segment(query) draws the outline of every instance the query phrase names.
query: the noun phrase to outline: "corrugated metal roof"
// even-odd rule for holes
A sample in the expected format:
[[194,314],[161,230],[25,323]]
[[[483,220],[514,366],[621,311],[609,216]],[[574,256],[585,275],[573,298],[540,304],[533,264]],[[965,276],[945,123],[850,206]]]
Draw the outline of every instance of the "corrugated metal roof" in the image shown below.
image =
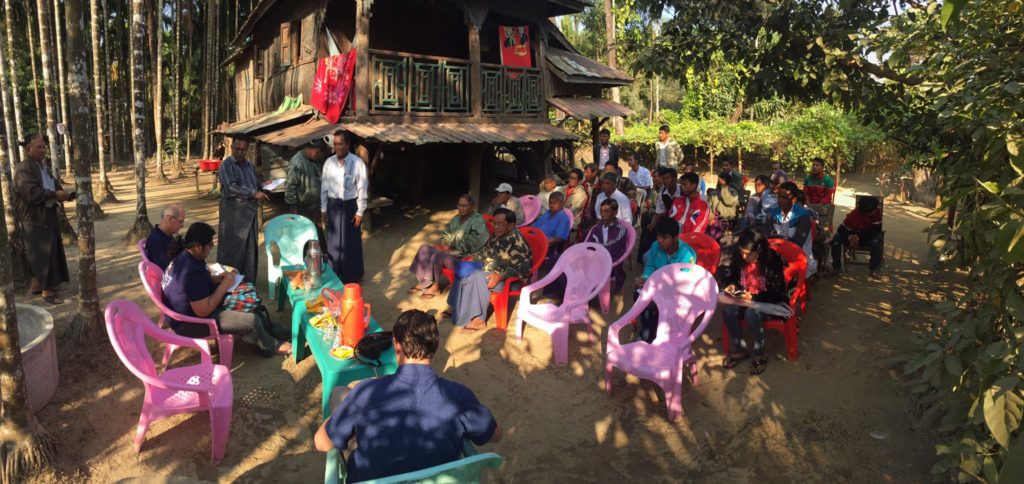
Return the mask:
[[303,124],[288,127],[270,132],[256,137],[259,141],[280,146],[291,148],[296,148],[315,138],[321,137],[332,133],[341,126],[337,124],[332,124],[323,119],[316,119]]
[[312,116],[315,112],[311,106],[305,105],[299,107],[282,113],[267,113],[234,123],[222,129],[214,131],[217,134],[230,135],[254,135],[287,124],[294,124],[305,120]]
[[610,100],[600,98],[582,97],[570,97],[568,98],[549,98],[547,100],[551,105],[570,116],[580,120],[587,120],[604,117],[628,116],[634,114],[632,110],[620,104]]
[[588,83],[610,85],[630,85],[634,80],[624,73],[579,54],[548,46],[546,53],[546,60],[553,68],[555,75],[565,82],[574,83]]
[[425,122],[403,123],[350,123],[330,124],[323,120],[319,120],[291,127],[256,137],[262,142],[288,147],[297,147],[311,139],[331,133],[340,128],[368,140],[387,143],[410,143],[419,145],[433,143],[515,143],[560,140],[575,140],[577,136],[558,127],[545,123],[429,123]]

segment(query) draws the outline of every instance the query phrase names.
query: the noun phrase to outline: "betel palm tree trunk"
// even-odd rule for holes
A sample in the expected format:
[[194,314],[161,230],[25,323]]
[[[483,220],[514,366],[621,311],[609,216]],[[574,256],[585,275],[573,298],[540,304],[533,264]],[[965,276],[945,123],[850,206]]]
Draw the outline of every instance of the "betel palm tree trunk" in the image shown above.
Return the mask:
[[[9,116],[13,111],[13,116],[16,130],[14,134],[19,142],[25,136],[23,125],[20,106],[21,102],[19,91],[18,75],[16,61],[14,54],[14,45],[15,45],[13,21],[13,10],[11,6],[11,0],[4,0],[6,47],[8,74],[11,89],[11,98],[13,109],[7,112]],[[14,155],[9,161],[13,164],[20,162],[21,156],[20,148],[18,144],[14,144],[10,150]]]
[[39,88],[39,76],[37,71],[36,38],[36,26],[32,20],[35,16],[33,4],[33,0],[24,0],[26,16],[26,28],[31,70],[32,74],[32,83],[34,98],[36,125],[37,132],[44,132],[44,127],[43,120],[45,105],[42,103]]
[[[20,286],[28,283],[31,278],[31,271],[21,233],[21,228],[14,217],[12,204],[13,196],[11,188],[12,178],[11,166],[16,163],[19,150],[16,144],[12,144],[14,136],[11,126],[11,120],[12,116],[4,115],[4,126],[7,134],[6,139],[8,156],[0,167],[0,178],[3,178],[2,195],[6,210],[6,230],[12,239],[10,245],[9,252],[0,252],[0,257],[11,256],[13,276],[16,284]],[[2,91],[2,98],[3,114],[17,112],[16,106],[12,107],[8,97],[8,85],[6,68],[7,64],[3,58],[7,51],[0,48],[0,91]],[[12,86],[14,91],[18,91],[16,86]]]
[[[0,256],[0,484],[25,481],[25,477],[49,466],[55,451],[53,439],[39,425],[27,404],[25,378],[22,362],[14,292],[11,258]],[[7,209],[4,197],[0,197],[0,213],[6,220],[0,224],[0,254],[7,254],[10,250],[7,226]],[[8,163],[6,153],[0,148],[0,167]],[[9,183],[5,177],[0,176],[4,191],[10,191]]]
[[98,158],[99,174],[98,204],[111,203],[117,203],[107,175],[107,161],[103,146],[107,130],[106,123],[106,107],[104,97],[104,85],[103,74],[105,66],[100,50],[101,41],[100,6],[100,0],[90,0],[91,49],[93,66],[93,87],[95,114],[97,146],[96,154]]
[[[65,17],[62,14],[59,0],[53,0],[53,10],[52,15],[55,26],[54,30],[56,58],[58,68],[59,98],[61,118],[59,122],[64,123],[66,131],[70,129],[67,94],[68,90],[65,56],[66,47],[63,31],[65,27],[61,20]],[[72,169],[70,151],[71,134],[67,133],[61,136],[63,160],[66,174],[71,175]]]
[[[604,0],[605,19],[606,31],[606,38],[608,53],[608,65],[614,69],[618,69],[617,60],[616,21],[615,23],[613,0]],[[613,117],[612,122],[617,136],[622,136],[624,133],[623,121],[621,117]],[[612,102],[621,103],[620,90],[617,86],[611,88]]]
[[155,44],[153,60],[155,71],[153,84],[153,117],[156,148],[155,152],[157,177],[164,182],[169,182],[164,170],[163,121],[163,77],[162,73],[163,55],[163,17],[164,1],[156,0],[157,9],[152,14],[155,19]]
[[131,0],[131,43],[130,48],[131,68],[131,129],[137,194],[136,213],[135,221],[126,236],[126,243],[133,245],[143,238],[147,237],[152,230],[153,226],[148,218],[145,188],[145,144],[144,133],[145,127],[144,90],[144,77],[143,73],[144,51],[146,47],[144,36],[146,29],[144,11],[144,0]]
[[181,16],[183,11],[181,3],[181,0],[174,0],[174,48],[172,58],[173,69],[172,110],[172,136],[174,140],[173,145],[173,161],[177,168],[177,176],[180,177],[184,175],[185,169],[181,159],[181,149],[182,141],[180,129],[181,117],[181,72],[182,68],[181,63],[181,33],[182,27]]
[[[68,55],[69,64],[68,81],[71,121],[73,125],[73,154],[77,196],[76,200],[79,255],[79,311],[68,327],[67,334],[73,339],[85,339],[92,340],[101,338],[103,333],[97,284],[96,252],[94,222],[96,214],[92,190],[91,165],[97,154],[98,140],[102,141],[102,134],[94,138],[87,127],[93,120],[92,112],[88,80],[89,52],[84,28],[69,28],[67,32],[69,44]],[[84,26],[89,18],[85,6],[86,0],[67,0],[65,4],[68,25]],[[95,12],[96,0],[92,0],[91,12]],[[97,48],[91,51],[97,57]]]
[[[51,169],[58,178],[64,178],[59,168],[63,150],[62,144],[58,142],[59,138],[56,127],[56,117],[57,113],[53,88],[52,73],[50,67],[50,55],[48,42],[49,34],[49,14],[46,0],[36,0],[38,17],[41,63],[43,82],[43,91],[46,108],[46,128],[45,132],[48,139]],[[58,222],[64,244],[69,245],[77,242],[77,234],[68,220],[62,204],[57,204]]]

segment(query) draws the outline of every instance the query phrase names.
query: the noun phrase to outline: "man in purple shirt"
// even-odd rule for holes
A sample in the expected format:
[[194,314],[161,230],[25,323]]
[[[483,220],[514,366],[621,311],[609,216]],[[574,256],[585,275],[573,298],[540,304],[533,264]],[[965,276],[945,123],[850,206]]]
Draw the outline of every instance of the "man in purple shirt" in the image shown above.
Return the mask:
[[356,482],[419,470],[460,459],[465,438],[477,445],[500,441],[503,432],[489,410],[481,404],[472,391],[458,383],[441,378],[431,368],[430,361],[438,346],[439,336],[435,319],[421,310],[408,310],[400,315],[393,328],[393,339],[399,370],[393,375],[364,381],[348,393],[316,433],[314,440],[316,448],[324,453],[336,449],[345,450],[354,438],[357,448],[347,457],[348,482]]

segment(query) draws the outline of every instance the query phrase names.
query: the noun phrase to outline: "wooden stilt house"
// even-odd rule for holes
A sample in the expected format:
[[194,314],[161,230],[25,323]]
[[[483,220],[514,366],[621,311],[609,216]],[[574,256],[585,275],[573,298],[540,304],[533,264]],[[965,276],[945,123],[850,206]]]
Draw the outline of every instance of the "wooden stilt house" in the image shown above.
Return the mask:
[[[374,190],[403,194],[415,200],[425,188],[477,194],[493,180],[493,162],[498,155],[514,156],[531,179],[551,171],[550,159],[556,146],[569,146],[578,138],[551,121],[569,115],[583,120],[630,114],[629,109],[600,97],[605,87],[630,84],[629,76],[580,55],[548,19],[582,11],[589,0],[261,0],[242,26],[226,64],[234,66],[238,121],[218,131],[229,137],[244,135],[257,141],[257,162],[266,177],[283,176],[289,158],[304,142],[343,127],[361,140],[358,152],[369,164]],[[355,66],[347,102],[336,124],[309,104],[320,59],[347,53],[354,49]]]

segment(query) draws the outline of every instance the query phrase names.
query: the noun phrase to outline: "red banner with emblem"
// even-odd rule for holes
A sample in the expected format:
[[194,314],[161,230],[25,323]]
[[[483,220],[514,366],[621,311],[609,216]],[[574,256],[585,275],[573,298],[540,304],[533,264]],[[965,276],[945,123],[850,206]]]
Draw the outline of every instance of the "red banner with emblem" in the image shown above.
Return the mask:
[[[310,104],[319,111],[325,114],[329,123],[336,123],[342,114],[352,88],[356,58],[355,49],[351,49],[348,53],[335,55],[319,61],[310,99]],[[355,106],[353,101],[353,111]]]
[[533,67],[530,43],[529,26],[499,26],[499,40],[501,47],[501,63],[506,66],[523,67]]

